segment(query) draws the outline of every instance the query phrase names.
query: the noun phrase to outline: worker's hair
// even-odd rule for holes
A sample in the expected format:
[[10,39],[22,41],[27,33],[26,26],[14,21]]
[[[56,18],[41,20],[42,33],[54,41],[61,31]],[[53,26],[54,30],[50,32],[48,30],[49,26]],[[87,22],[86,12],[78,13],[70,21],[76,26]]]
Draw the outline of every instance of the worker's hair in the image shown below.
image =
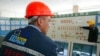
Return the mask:
[[38,16],[31,16],[29,17],[28,18],[28,24],[35,24],[35,23],[37,20]]
[[45,16],[32,16],[28,18],[28,24],[35,24],[35,22],[39,19],[37,18],[42,18],[42,20],[45,20],[46,19]]

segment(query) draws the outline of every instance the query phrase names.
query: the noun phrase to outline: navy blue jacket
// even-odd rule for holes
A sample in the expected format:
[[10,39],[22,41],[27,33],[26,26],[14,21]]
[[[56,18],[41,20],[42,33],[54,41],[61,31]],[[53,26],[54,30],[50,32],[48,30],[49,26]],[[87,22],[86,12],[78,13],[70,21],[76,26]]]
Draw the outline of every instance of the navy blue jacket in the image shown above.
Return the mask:
[[[3,44],[1,48],[2,50],[1,51],[1,55],[0,56],[36,56],[34,55],[33,55],[27,52],[24,51],[26,50],[22,51],[20,50],[24,48],[20,48],[18,51],[16,46],[15,48],[11,46],[17,45],[21,47],[29,48],[29,49],[37,51],[46,56],[57,56],[56,51],[56,45],[52,40],[42,33],[35,28],[31,26],[27,26],[27,27],[14,30],[9,33],[7,33],[9,34],[5,37],[4,42],[8,42],[5,44],[5,43]],[[10,46],[10,47],[6,45],[7,43],[11,43],[9,44]],[[37,56],[39,56],[38,54]],[[12,45],[13,44],[15,45]]]
[[91,42],[97,42],[98,38],[98,28],[96,27],[92,28],[88,27],[83,27],[81,28],[88,29],[89,30],[88,41]]

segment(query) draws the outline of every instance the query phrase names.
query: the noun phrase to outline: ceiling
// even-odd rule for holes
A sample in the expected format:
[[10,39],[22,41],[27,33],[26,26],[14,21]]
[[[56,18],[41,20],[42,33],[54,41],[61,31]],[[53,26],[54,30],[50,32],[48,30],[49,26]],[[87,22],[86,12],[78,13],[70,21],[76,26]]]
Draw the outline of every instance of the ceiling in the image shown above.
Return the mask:
[[[99,10],[100,10],[100,9],[97,8],[100,8],[100,0],[38,0],[41,1],[47,4],[54,13],[57,12],[59,13],[64,11],[64,12],[68,13],[66,12],[72,12],[73,5],[78,5],[81,10],[90,10],[92,7],[92,9],[95,8]],[[28,3],[32,1],[38,1],[36,0],[0,0],[0,16],[14,17],[23,17],[25,13],[25,8]]]

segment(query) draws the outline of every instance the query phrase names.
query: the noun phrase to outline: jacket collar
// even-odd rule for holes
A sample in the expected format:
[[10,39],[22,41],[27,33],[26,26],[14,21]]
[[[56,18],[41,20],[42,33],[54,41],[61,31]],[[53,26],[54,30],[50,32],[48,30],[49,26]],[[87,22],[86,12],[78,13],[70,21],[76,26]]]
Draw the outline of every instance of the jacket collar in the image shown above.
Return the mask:
[[36,26],[34,25],[27,25],[30,26],[36,29],[40,32],[42,31]]

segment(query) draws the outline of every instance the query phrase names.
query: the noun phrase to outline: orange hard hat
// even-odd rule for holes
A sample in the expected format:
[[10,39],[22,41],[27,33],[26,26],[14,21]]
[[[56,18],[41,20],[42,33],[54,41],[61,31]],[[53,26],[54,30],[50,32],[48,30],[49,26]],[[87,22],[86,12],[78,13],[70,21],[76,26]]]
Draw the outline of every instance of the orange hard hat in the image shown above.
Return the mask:
[[31,16],[53,16],[53,14],[48,6],[43,3],[43,2],[36,1],[34,2],[29,3],[27,7],[26,8],[26,13],[25,18],[27,18]]

